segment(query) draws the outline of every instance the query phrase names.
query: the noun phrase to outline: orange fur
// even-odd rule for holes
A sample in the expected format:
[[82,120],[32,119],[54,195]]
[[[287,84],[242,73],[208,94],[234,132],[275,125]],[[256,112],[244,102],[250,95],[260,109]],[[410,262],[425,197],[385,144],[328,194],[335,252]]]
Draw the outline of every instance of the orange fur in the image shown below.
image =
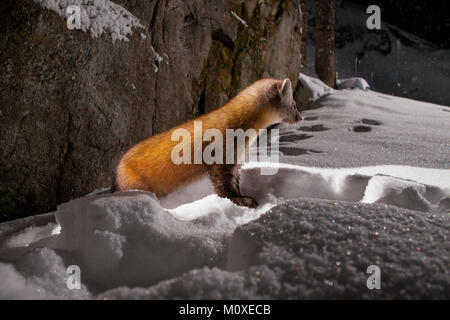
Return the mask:
[[[192,143],[194,138],[194,120],[191,120],[165,132],[153,136],[139,143],[130,149],[122,158],[117,168],[116,177],[117,190],[124,190],[135,189],[152,191],[159,197],[163,196],[188,183],[205,175],[208,169],[205,164],[174,164],[171,159],[171,151],[180,141],[171,141],[171,135],[174,130],[182,128],[190,132]],[[280,120],[279,116],[264,98],[264,94],[276,82],[281,80],[269,79],[264,79],[256,82],[242,91],[225,105],[209,113],[198,117],[195,121],[202,121],[202,133],[208,129],[219,129],[225,138],[226,129],[241,129],[246,130],[250,128],[257,130],[265,128]]]

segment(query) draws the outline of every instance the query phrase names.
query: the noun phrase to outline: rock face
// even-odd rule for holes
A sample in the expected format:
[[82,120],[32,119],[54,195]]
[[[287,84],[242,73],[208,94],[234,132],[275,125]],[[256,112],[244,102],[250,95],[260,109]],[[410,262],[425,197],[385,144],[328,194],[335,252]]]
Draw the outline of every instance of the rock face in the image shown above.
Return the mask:
[[135,29],[128,41],[112,41],[108,33],[94,39],[88,33],[68,29],[63,18],[30,0],[7,0],[0,3],[0,28],[2,36],[0,43],[0,204],[0,221],[8,220],[51,210],[59,203],[84,194],[96,188],[110,185],[112,173],[119,158],[130,146],[154,134],[220,106],[245,86],[262,77],[288,77],[296,84],[301,62],[302,21],[299,1],[289,0],[267,1],[216,1],[174,0],[148,1],[120,0],[116,1],[138,18],[147,29]]

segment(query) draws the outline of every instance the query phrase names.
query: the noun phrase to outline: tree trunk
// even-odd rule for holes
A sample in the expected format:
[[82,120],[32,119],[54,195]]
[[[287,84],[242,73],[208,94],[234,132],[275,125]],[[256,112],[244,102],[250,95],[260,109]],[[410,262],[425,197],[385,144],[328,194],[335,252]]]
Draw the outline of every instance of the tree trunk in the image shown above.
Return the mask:
[[300,6],[302,21],[302,42],[301,49],[302,61],[301,59],[302,64],[302,68],[307,65],[307,51],[308,31],[309,9],[308,0],[301,0],[300,2]]
[[335,10],[335,0],[316,0],[316,35],[315,68],[316,73],[320,80],[331,87],[335,87],[335,37],[334,32]]

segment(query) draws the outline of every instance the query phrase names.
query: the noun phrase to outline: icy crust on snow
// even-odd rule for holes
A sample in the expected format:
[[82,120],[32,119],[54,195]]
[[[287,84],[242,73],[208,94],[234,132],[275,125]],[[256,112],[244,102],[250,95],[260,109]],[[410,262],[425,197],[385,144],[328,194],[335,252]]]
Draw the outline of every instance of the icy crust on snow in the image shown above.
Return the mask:
[[[117,299],[286,299],[325,298],[400,298],[404,299],[431,298],[450,298],[450,274],[448,267],[450,260],[449,229],[450,223],[448,214],[429,214],[406,210],[380,204],[360,204],[309,199],[299,199],[290,201],[274,208],[267,214],[255,221],[238,227],[234,233],[229,249],[227,269],[223,270],[216,268],[204,268],[191,271],[177,278],[163,281],[154,286],[146,288],[119,288],[102,293],[98,298]],[[381,290],[368,290],[366,286],[368,275],[366,271],[369,265],[378,265],[381,270]]]
[[110,33],[113,41],[118,40],[128,41],[128,35],[132,35],[132,28],[140,28],[145,29],[142,23],[133,15],[129,11],[109,0],[32,0],[45,8],[51,10],[66,19],[68,18],[67,7],[74,5],[79,6],[81,17],[81,30],[85,32],[89,32],[93,38],[99,37],[106,32]]

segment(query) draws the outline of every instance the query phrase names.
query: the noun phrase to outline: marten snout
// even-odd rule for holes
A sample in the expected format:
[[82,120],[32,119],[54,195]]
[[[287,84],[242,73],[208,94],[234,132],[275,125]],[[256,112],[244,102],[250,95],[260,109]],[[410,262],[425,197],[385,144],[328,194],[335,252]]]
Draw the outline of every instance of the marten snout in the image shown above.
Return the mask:
[[296,123],[302,120],[302,117],[299,111],[295,109],[297,108],[294,105],[295,110],[292,110],[289,115],[284,117],[283,120],[283,122],[291,124]]
[[294,113],[294,117],[293,122],[295,123],[301,121],[302,119],[301,113],[298,111],[295,101],[293,101],[293,103],[291,107],[292,107],[292,112]]
[[280,97],[280,101],[279,114],[283,122],[288,123],[295,123],[301,121],[302,119],[301,115],[296,106],[296,103],[293,97],[293,92],[291,83],[289,79],[285,79],[282,84],[279,93]]

